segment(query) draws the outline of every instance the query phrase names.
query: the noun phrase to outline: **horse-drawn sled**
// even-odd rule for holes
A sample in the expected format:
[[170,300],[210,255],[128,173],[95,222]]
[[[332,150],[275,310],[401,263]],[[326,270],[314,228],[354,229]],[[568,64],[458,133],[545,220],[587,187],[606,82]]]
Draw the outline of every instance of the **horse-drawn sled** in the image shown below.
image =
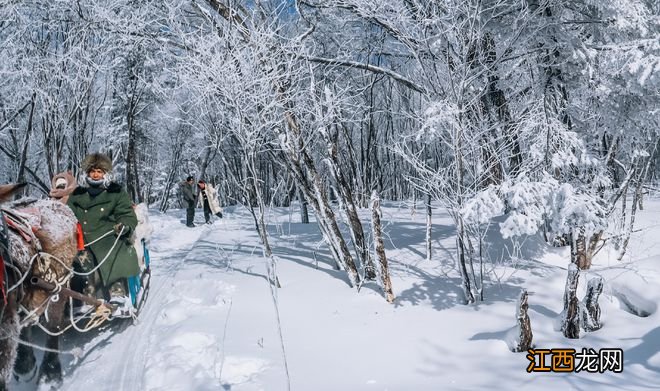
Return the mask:
[[[71,328],[86,333],[119,318],[136,319],[147,298],[151,273],[148,246],[150,234],[146,206],[140,205],[134,208],[139,223],[128,238],[121,233],[109,232],[103,236],[114,238],[110,253],[121,239],[132,245],[138,256],[139,272],[123,281],[127,291],[123,302],[114,300],[101,280],[99,270],[108,258],[107,254],[94,254],[90,251],[92,243],[86,243],[80,224],[71,209],[62,203],[52,200],[34,200],[24,199],[0,205],[0,391],[4,390],[12,375],[20,375],[35,371],[36,361],[32,348],[42,349],[45,353],[39,371],[39,382],[56,384],[61,383],[62,372],[59,360],[59,336]],[[37,346],[29,340],[29,327],[39,327],[47,336],[45,346]],[[7,199],[20,185],[1,185],[0,190],[0,202]]]

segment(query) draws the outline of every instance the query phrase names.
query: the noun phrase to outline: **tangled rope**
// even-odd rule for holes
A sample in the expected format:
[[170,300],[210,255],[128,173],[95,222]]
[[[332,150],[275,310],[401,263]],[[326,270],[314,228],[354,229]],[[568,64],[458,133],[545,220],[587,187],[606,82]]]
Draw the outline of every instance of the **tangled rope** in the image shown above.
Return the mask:
[[[17,267],[11,266],[20,276],[19,280],[7,289],[7,294],[19,288],[25,281],[33,268],[35,260],[39,259],[40,261],[52,260],[58,263],[68,272],[60,278],[55,272],[55,278],[46,279],[55,286],[46,299],[30,311],[23,306],[19,305],[19,311],[25,314],[20,324],[21,328],[34,321],[35,316],[43,309],[44,316],[48,319],[48,307],[50,303],[59,301],[61,291],[69,282],[73,276],[88,276],[94,273],[108,260],[110,255],[115,249],[126,228],[122,227],[105,257],[92,269],[86,272],[77,272],[61,259],[47,252],[43,252],[37,238],[32,235],[32,240],[37,251],[29,261],[25,272],[21,272]],[[69,325],[56,332],[50,330],[37,320],[36,325],[46,334],[52,336],[60,336],[72,328],[79,332],[87,332],[97,328],[112,317],[112,308],[102,303],[77,316],[73,312],[73,298],[69,297]],[[80,355],[81,349],[76,348],[69,351],[48,348],[14,337],[10,337],[19,343],[39,350],[61,354],[71,354],[77,357]],[[115,232],[114,230],[110,230],[91,242],[84,245],[88,247]],[[89,317],[87,324],[83,327],[79,327],[77,323]],[[41,269],[49,269],[48,265],[44,265]],[[26,225],[26,221],[20,221],[21,224]]]

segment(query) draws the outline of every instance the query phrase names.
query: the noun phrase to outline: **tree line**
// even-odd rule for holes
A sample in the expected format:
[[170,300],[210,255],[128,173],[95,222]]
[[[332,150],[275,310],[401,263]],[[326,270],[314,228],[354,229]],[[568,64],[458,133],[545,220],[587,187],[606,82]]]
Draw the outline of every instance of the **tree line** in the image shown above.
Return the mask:
[[101,149],[112,157],[117,175],[135,202],[146,202],[162,211],[178,206],[178,183],[190,173],[218,185],[223,204],[243,204],[251,211],[267,255],[272,255],[264,218],[266,207],[300,203],[303,222],[311,207],[336,265],[344,269],[354,287],[377,276],[359,209],[368,206],[375,190],[383,200],[412,200],[427,205],[427,258],[431,259],[431,201],[445,206],[456,226],[456,257],[466,304],[483,299],[483,239],[494,218],[502,217],[501,231],[505,238],[542,232],[547,241],[571,246],[572,262],[583,271],[606,241],[614,242],[623,257],[645,193],[654,187],[660,173],[658,144],[660,75],[659,4],[649,0],[612,1],[526,0],[281,0],[249,1],[226,0],[4,1],[0,9],[0,181],[30,181],[32,194],[47,193],[52,175],[65,169],[76,173],[85,154]]

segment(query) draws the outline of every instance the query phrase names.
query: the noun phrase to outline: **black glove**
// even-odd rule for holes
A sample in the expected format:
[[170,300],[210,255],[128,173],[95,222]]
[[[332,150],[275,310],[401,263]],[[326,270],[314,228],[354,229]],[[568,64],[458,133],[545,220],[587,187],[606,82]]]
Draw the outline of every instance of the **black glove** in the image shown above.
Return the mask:
[[130,227],[126,226],[122,223],[116,223],[113,228],[115,233],[115,235],[125,237],[126,235],[127,237],[130,232]]
[[91,271],[94,267],[94,262],[91,253],[86,249],[78,252],[74,259],[73,266],[75,272],[82,273],[86,273]]

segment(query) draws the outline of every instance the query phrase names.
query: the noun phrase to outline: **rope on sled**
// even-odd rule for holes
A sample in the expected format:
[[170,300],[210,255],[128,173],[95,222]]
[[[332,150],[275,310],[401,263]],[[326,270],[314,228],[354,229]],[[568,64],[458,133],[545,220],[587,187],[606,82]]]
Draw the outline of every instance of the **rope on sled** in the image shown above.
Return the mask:
[[[109,320],[112,313],[110,309],[106,305],[101,305],[87,311],[74,321],[73,312],[73,299],[69,297],[70,301],[69,305],[70,311],[70,319],[71,325],[76,331],[84,333],[94,329],[102,325],[105,321]],[[92,312],[93,310],[93,314],[90,319],[87,323],[84,328],[77,327],[77,321],[85,317]]]
[[[74,274],[82,276],[88,276],[92,274],[97,270],[106,262],[110,255],[114,250],[125,230],[125,227],[122,226],[121,231],[117,235],[114,242],[112,246],[105,256],[98,264],[95,268],[88,272],[82,273],[76,272],[72,270]],[[97,240],[99,240],[104,237],[115,231],[110,231],[105,234]],[[93,244],[96,240],[92,242],[85,245],[87,246]]]
[[[62,265],[65,269],[69,271],[71,275],[88,276],[92,274],[98,270],[108,259],[110,255],[114,250],[118,243],[120,239],[122,234],[124,233],[125,227],[122,227],[122,229],[115,239],[110,249],[105,256],[93,269],[88,272],[77,272],[71,267],[67,266],[67,264],[60,259],[50,254],[46,253],[40,253],[55,260]],[[115,232],[112,230],[106,233],[97,239],[84,245],[87,247],[101,239],[108,236]]]
[[[105,306],[100,306],[91,309],[82,314],[77,317],[74,317],[73,310],[73,299],[69,297],[69,325],[62,329],[56,332],[51,331],[40,323],[35,324],[46,334],[55,337],[60,336],[70,329],[72,328],[79,332],[88,332],[98,327],[110,318],[111,310]],[[76,324],[84,318],[93,313],[93,314],[85,327],[81,328]]]
[[[70,279],[74,275],[88,276],[97,271],[109,257],[114,250],[120,238],[124,231],[124,226],[108,252],[98,265],[90,271],[83,273],[75,271],[59,258],[48,253],[42,252],[37,252],[30,260],[28,270],[31,270],[35,259],[40,256],[49,258],[59,263],[62,267],[66,269],[69,273],[60,280],[52,281],[56,287],[46,299],[39,305],[31,311],[28,310],[21,306],[26,315],[23,322],[23,326],[44,306],[48,307],[49,303],[53,300],[57,301],[59,297],[58,295],[62,288]],[[98,327],[110,318],[111,312],[106,306],[97,306],[95,313],[84,328],[78,327],[76,323],[88,315],[91,310],[74,319],[73,312],[72,298],[69,298],[70,318],[70,325],[58,332],[52,332],[46,328],[39,322],[36,324],[47,334],[53,336],[59,336],[71,328],[81,332],[87,332]],[[23,283],[27,277],[29,273],[27,272],[22,274],[21,279],[6,291],[8,293],[15,289]],[[110,231],[105,234],[95,241],[85,244],[88,246],[103,238],[115,231]],[[44,312],[47,317],[48,308]]]
[[82,357],[84,352],[82,348],[77,347],[70,350],[62,350],[49,348],[27,341],[23,340],[18,337],[10,336],[9,338],[18,343],[26,346],[46,352],[61,354],[68,354],[73,356],[77,358]]
[[[93,244],[110,235],[114,233],[115,232],[114,230],[110,230],[98,238],[91,242],[85,244],[85,247],[87,247]],[[125,227],[124,228],[123,226],[121,231],[117,236],[117,238],[120,238],[124,231]]]
[[[70,267],[63,261],[54,255],[40,251],[33,255],[29,262],[27,270],[31,270],[33,264],[35,259],[40,256],[52,259],[56,261],[70,273],[68,277],[75,275],[84,276],[89,276],[98,270],[108,259],[110,255],[114,250],[118,243],[126,227],[122,227],[113,244],[104,258],[89,272],[77,272]],[[29,273],[26,272],[22,274],[20,279],[6,291],[7,294],[13,291],[25,281]],[[94,241],[85,245],[86,247],[113,233],[112,229]],[[56,284],[61,288],[60,284]]]
[[[22,273],[12,265],[8,265],[16,270],[21,277],[16,283],[2,293],[8,294],[22,285],[32,270],[34,261],[39,257],[48,258],[56,261],[69,273],[61,279],[54,281],[56,287],[44,301],[31,311],[20,305],[19,309],[26,313],[22,326],[23,327],[42,307],[46,306],[45,315],[47,317],[48,306],[52,300],[59,300],[59,293],[64,285],[68,282],[73,275],[87,276],[97,271],[107,260],[115,248],[126,228],[122,227],[113,244],[108,252],[95,268],[88,272],[77,272],[60,259],[50,253],[42,252],[38,240],[30,230],[31,237],[33,244],[37,245],[37,252],[30,259],[26,272]],[[111,309],[103,305],[98,306],[82,314],[76,318],[73,314],[73,299],[69,296],[69,308],[70,312],[69,321],[71,323],[61,330],[56,332],[51,331],[39,322],[35,324],[45,333],[50,336],[60,336],[73,327],[77,332],[87,332],[98,327],[108,320],[112,314]],[[7,336],[17,343],[46,352],[61,354],[69,354],[78,358],[82,356],[83,351],[79,348],[68,350],[51,349],[19,338],[21,337]],[[76,323],[89,315],[93,310],[94,312],[84,328],[78,327]],[[87,247],[112,234],[114,230],[107,232],[95,240],[84,245]],[[14,223],[24,223],[26,221],[14,221]],[[21,220],[25,220],[22,216],[18,216]],[[133,317],[135,321],[135,315]]]
[[[21,278],[13,285],[7,290],[7,294],[8,294],[14,290],[22,284],[28,276],[29,272],[26,271],[26,272],[22,274]],[[29,266],[26,270],[31,270],[33,262],[40,254],[38,251],[35,255],[33,255],[28,264]]]

